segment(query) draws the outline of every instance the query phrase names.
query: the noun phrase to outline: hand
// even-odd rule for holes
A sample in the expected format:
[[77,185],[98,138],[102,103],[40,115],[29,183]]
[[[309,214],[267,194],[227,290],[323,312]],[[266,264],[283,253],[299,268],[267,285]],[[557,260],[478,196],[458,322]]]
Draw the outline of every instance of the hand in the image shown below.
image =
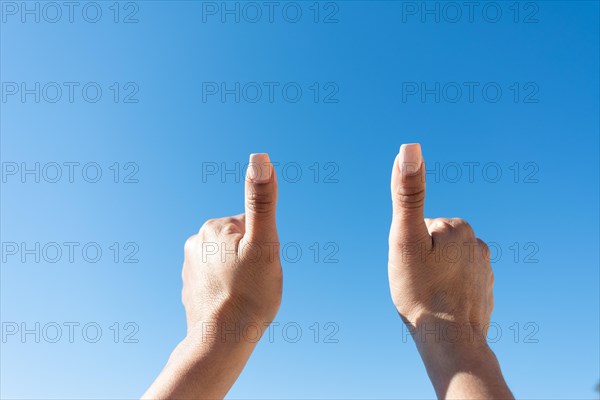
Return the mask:
[[182,301],[185,307],[189,334],[203,329],[202,324],[214,321],[239,325],[256,324],[263,328],[264,323],[270,323],[278,311],[282,294],[282,271],[279,256],[279,242],[276,225],[277,184],[274,171],[267,154],[253,154],[250,159],[245,188],[245,214],[229,217],[209,220],[203,225],[198,234],[189,238],[185,245],[185,257],[182,275],[183,280]]
[[187,335],[172,354],[165,368],[143,397],[148,398],[223,398],[237,379],[260,337],[275,317],[280,305],[282,292],[282,272],[279,256],[279,243],[276,226],[277,183],[274,170],[267,154],[251,154],[246,178],[245,189],[245,214],[206,221],[197,235],[189,238],[185,245],[185,256],[182,275],[183,281],[182,301],[186,311]]
[[402,145],[393,168],[392,177],[393,218],[389,239],[389,276],[392,299],[399,313],[407,323],[415,327],[431,318],[436,318],[458,324],[470,324],[482,326],[489,324],[493,306],[493,275],[489,258],[489,250],[484,242],[476,237],[472,228],[466,221],[458,218],[424,219],[425,185],[425,169],[419,144]]
[[484,242],[476,237],[470,225],[460,218],[424,219],[425,185],[426,171],[419,144],[402,145],[394,164],[391,182],[393,217],[389,239],[389,262],[388,267],[391,295],[398,312],[411,331],[439,397],[512,397],[502,377],[495,357],[487,345],[486,334],[493,307],[493,276],[489,256],[489,250]]

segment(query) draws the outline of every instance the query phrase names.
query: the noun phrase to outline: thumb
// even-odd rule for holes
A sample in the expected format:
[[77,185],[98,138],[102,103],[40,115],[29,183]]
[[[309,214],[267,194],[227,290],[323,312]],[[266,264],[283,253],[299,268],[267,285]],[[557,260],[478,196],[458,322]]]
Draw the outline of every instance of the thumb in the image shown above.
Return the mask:
[[277,242],[276,217],[277,185],[274,169],[267,153],[259,153],[257,154],[251,154],[245,180],[245,238],[250,241]]
[[426,242],[431,247],[431,239],[427,227],[424,221],[425,183],[426,171],[419,143],[402,145],[394,163],[391,182],[391,187],[393,206],[393,218],[391,232],[396,240],[401,244]]

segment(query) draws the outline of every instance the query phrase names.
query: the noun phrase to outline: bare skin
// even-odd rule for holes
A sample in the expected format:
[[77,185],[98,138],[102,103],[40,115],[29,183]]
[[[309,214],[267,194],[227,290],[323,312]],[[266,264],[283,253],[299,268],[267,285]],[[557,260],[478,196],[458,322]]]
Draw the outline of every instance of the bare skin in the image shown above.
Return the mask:
[[[484,329],[490,321],[493,304],[493,279],[487,246],[476,237],[468,223],[459,219],[424,219],[423,212],[425,193],[425,169],[419,145],[403,145],[393,167],[392,179],[393,219],[390,232],[389,275],[391,293],[398,312],[411,331],[439,398],[484,398],[513,399],[512,395],[503,379],[497,359],[487,344]],[[185,245],[182,300],[186,310],[187,336],[175,349],[163,370],[142,398],[183,398],[204,399],[223,398],[237,379],[260,338],[278,311],[282,292],[282,272],[279,257],[279,243],[275,220],[277,185],[274,169],[266,154],[252,156],[246,179],[245,214],[208,221]]]
[[388,267],[391,295],[398,312],[411,331],[436,392],[438,398],[477,399],[513,399],[512,395],[504,380],[497,359],[487,344],[485,328],[489,324],[493,306],[493,276],[489,256],[489,250],[484,242],[476,237],[471,227],[466,221],[456,218],[424,219],[425,185],[425,167],[419,144],[403,145],[394,163],[391,182],[393,217],[389,239],[389,263]]
[[259,339],[275,317],[281,301],[282,287],[282,272],[279,256],[279,242],[275,220],[277,193],[277,184],[274,170],[267,154],[251,155],[245,187],[245,214],[206,221],[197,235],[189,238],[185,245],[185,257],[182,275],[183,280],[182,301],[185,307],[187,322],[187,336],[175,349],[162,372],[142,397],[150,399],[176,398],[181,399],[208,399],[223,398],[239,376]]

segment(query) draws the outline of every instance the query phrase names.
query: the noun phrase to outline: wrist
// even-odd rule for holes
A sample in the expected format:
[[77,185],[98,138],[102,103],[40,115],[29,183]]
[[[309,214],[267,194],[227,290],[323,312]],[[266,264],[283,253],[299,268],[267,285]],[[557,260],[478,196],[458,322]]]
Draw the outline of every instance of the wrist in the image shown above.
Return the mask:
[[403,320],[410,332],[413,339],[418,347],[425,347],[438,348],[436,347],[459,349],[466,351],[475,351],[478,349],[487,348],[487,329],[489,325],[485,323],[475,322],[444,317],[437,317],[429,315],[409,320],[403,317]]
[[408,328],[415,343],[425,362],[434,359],[438,362],[442,359],[448,369],[454,366],[460,367],[465,364],[476,364],[483,360],[487,362],[492,358],[496,359],[487,342],[486,335],[487,324],[477,322],[461,321],[450,318],[446,318],[429,315],[422,315],[417,318],[409,320],[403,317],[404,322]]
[[200,328],[196,327],[188,331],[187,336],[180,342],[172,353],[162,374],[165,376],[164,380],[177,383],[162,395],[151,394],[146,397],[150,398],[224,398],[228,391],[243,369],[254,349],[255,343],[235,339],[235,335],[222,338],[215,334],[203,332]]
[[493,367],[498,365],[496,357],[487,343],[483,342],[459,342],[455,343],[446,341],[427,341],[425,342],[416,342],[418,350],[428,370],[431,369],[438,370],[450,375],[458,371],[473,370],[482,367],[486,368]]
[[[456,394],[456,388],[464,388],[471,385],[473,379],[479,382],[485,382],[485,386],[490,392],[485,397],[497,397],[492,393],[502,393],[502,398],[513,398],[503,379],[497,358],[487,343],[485,335],[485,324],[459,322],[442,318],[434,318],[430,316],[426,318],[421,318],[414,322],[406,321],[429,376],[440,398],[453,397],[451,393]],[[474,393],[472,397],[478,397]]]
[[418,348],[430,379],[436,391],[438,398],[493,398],[512,399],[513,397],[504,380],[497,358],[487,343],[454,343],[442,342],[436,343],[430,342],[421,344]]
[[260,339],[271,323],[273,318],[267,318],[258,313],[253,313],[246,310],[239,306],[239,302],[231,301],[224,301],[217,307],[211,308],[209,312],[204,312],[201,317],[196,318],[192,321],[188,321],[188,330],[186,340],[187,342],[197,344],[209,344],[215,346],[222,344],[230,346],[239,345],[255,345]]

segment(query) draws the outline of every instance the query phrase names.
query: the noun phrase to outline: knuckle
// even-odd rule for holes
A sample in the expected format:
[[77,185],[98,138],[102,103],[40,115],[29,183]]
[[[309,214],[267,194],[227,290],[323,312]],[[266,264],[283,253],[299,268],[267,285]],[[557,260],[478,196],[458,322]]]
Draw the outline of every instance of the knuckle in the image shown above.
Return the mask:
[[196,247],[198,235],[191,235],[186,241],[184,245],[184,253],[187,254],[191,253]]
[[403,208],[420,208],[424,206],[425,200],[425,189],[421,187],[401,187],[394,195],[394,199],[395,203],[399,205]]
[[431,231],[439,233],[449,233],[452,229],[453,227],[446,220],[437,218],[439,219],[434,219],[430,226]]
[[478,245],[484,250],[488,252],[489,252],[489,247],[486,242],[479,238],[477,238]]
[[479,247],[481,248],[481,252],[487,260],[488,259],[490,258],[490,250],[489,246],[482,240],[483,239],[477,238],[477,242]]
[[208,219],[208,220],[204,222],[204,223],[201,227],[199,232],[204,232],[212,230],[214,230],[218,224],[218,220],[216,219]]
[[246,203],[248,210],[256,214],[269,215],[273,212],[275,199],[271,193],[263,193],[255,191],[248,194]]
[[469,235],[473,235],[474,233],[472,226],[465,220],[461,218],[453,218],[452,221],[452,225],[457,229]]
[[231,222],[225,222],[222,227],[221,229],[221,233],[228,235],[236,233],[240,232],[239,231],[238,227],[235,223]]
[[468,222],[465,220],[461,218],[452,218],[451,220],[455,225],[460,226],[468,225]]

